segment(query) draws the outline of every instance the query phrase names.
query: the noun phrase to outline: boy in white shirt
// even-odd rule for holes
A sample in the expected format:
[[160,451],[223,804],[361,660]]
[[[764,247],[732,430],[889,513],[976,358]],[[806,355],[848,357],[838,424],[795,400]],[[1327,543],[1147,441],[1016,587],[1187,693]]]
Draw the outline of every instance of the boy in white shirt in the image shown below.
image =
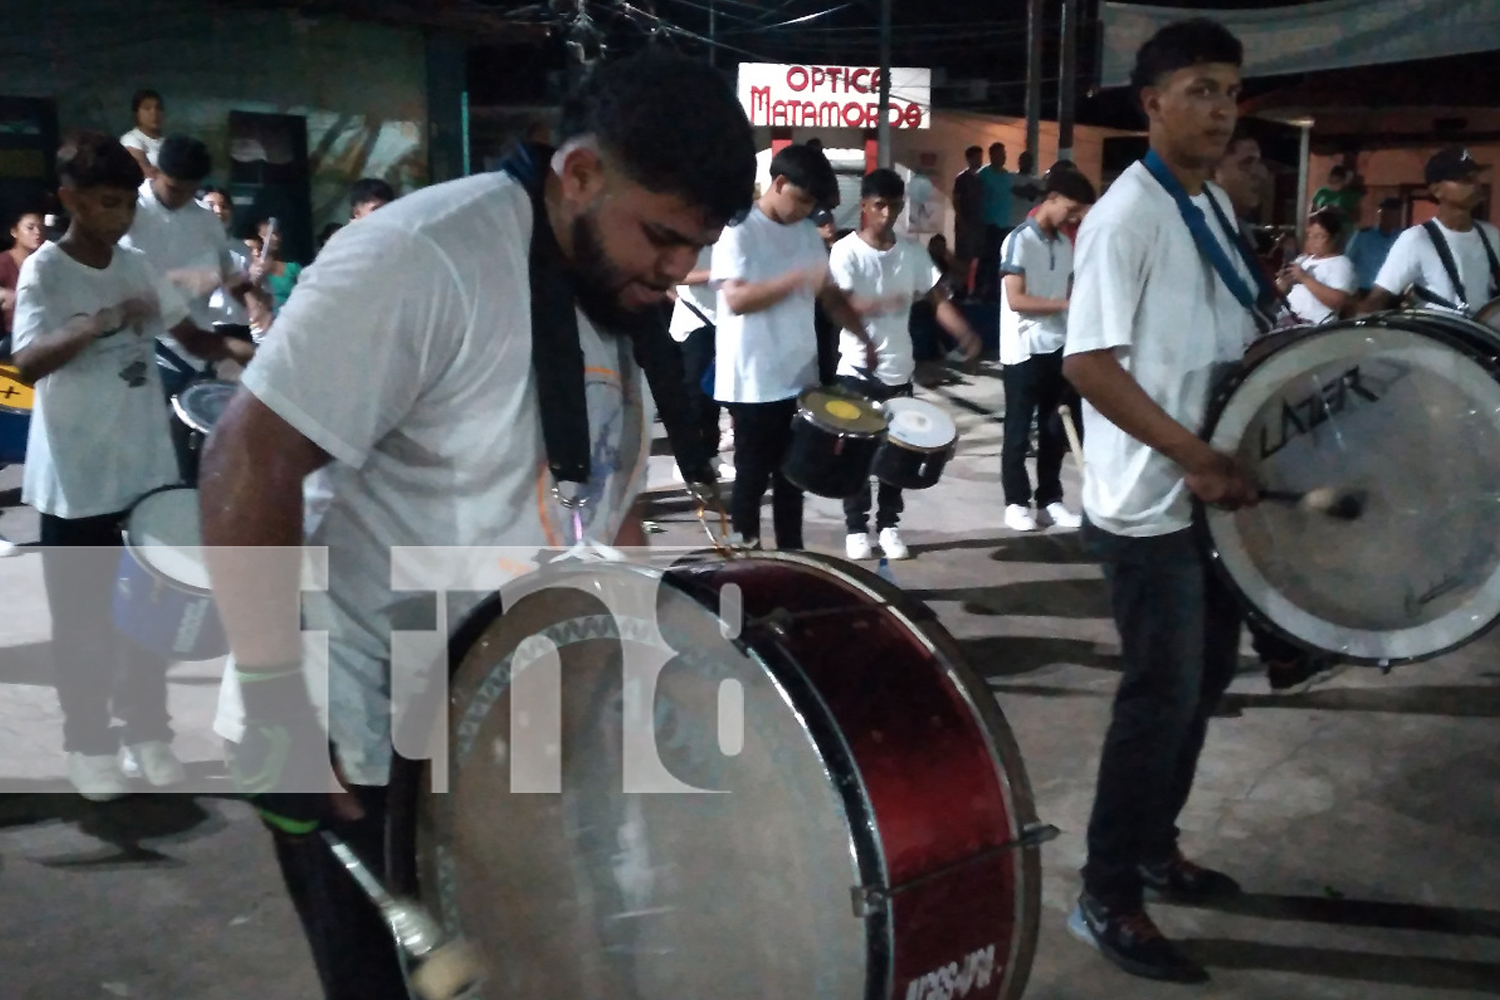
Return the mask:
[[[742,222],[725,229],[713,251],[711,277],[718,285],[715,399],[728,407],[734,421],[736,474],[729,511],[734,529],[748,545],[759,544],[762,500],[773,480],[773,523],[779,550],[802,549],[803,493],[781,473],[802,391],[818,384],[814,302],[820,302],[834,322],[865,336],[860,318],[830,278],[827,251],[810,216],[817,206],[837,200],[837,177],[822,152],[797,144],[778,152],[770,164],[771,183]],[[867,344],[869,367],[876,365],[873,346]]]
[[166,706],[165,659],[128,644],[113,628],[111,609],[123,518],[138,498],[178,479],[154,354],[155,338],[169,330],[188,348],[213,357],[222,340],[195,328],[180,294],[154,271],[139,252],[116,246],[133,220],[142,169],[117,139],[86,131],[64,146],[57,159],[61,199],[72,220],[60,241],[41,247],[23,266],[18,287],[13,360],[24,381],[35,384],[35,398],[21,498],[40,512],[44,578],[52,617],[56,684],[63,713],[69,779],[86,798],[103,801],[130,790],[116,763],[119,742],[110,730],[111,712],[125,721],[124,739],[151,785],[180,783],[183,769],[170,748],[172,733]]
[[1157,898],[1197,903],[1240,891],[1233,878],[1184,859],[1176,821],[1189,796],[1210,718],[1238,668],[1241,609],[1209,563],[1191,528],[1193,498],[1231,509],[1257,502],[1256,490],[1231,456],[1215,452],[1199,437],[1211,388],[1224,365],[1238,362],[1257,335],[1255,277],[1237,251],[1232,203],[1208,180],[1223,157],[1237,117],[1243,46],[1220,23],[1199,18],[1165,26],[1139,49],[1131,84],[1149,121],[1150,152],[1120,176],[1089,213],[1079,232],[1063,371],[1085,400],[1084,544],[1104,565],[1121,640],[1123,673],[1101,755],[1095,801],[1089,823],[1082,891],[1068,930],[1131,974],[1179,982],[1205,982],[1208,972],[1164,938],[1143,907],[1148,888]]
[[1466,149],[1450,148],[1439,151],[1426,164],[1425,179],[1438,206],[1436,217],[1427,224],[1411,227],[1397,238],[1379,271],[1362,311],[1373,312],[1388,308],[1411,287],[1430,303],[1472,315],[1500,292],[1500,233],[1493,224],[1475,219],[1474,212],[1483,196],[1477,177],[1484,169]]
[[[1006,503],[1005,524],[1016,531],[1035,531],[1042,524],[1077,529],[1082,518],[1065,508],[1060,473],[1067,442],[1057,410],[1068,385],[1062,374],[1063,350],[1067,329],[1067,310],[1073,272],[1073,246],[1061,227],[1078,224],[1095,200],[1094,187],[1081,173],[1057,169],[1046,176],[1044,200],[1030,218],[1007,237],[1002,250],[1001,277],[1000,351],[1006,402],[1001,471]],[[1038,426],[1036,517],[1031,510],[1033,494],[1025,463],[1033,418]]]
[[[910,328],[912,303],[925,297],[933,304],[939,324],[956,339],[970,362],[979,356],[982,344],[962,315],[937,287],[941,276],[928,253],[916,243],[898,238],[894,226],[904,207],[905,183],[893,170],[881,168],[864,177],[861,189],[861,229],[837,242],[831,251],[830,268],[833,279],[864,319],[864,331],[874,343],[878,357],[872,376],[865,375],[866,351],[865,341],[848,331],[841,334],[837,383],[876,401],[912,395],[915,364]],[[909,553],[897,529],[904,506],[901,489],[883,482],[879,485],[876,523],[881,550],[889,560],[905,559]],[[873,554],[867,526],[872,497],[868,482],[862,492],[844,502],[847,529],[846,554],[852,560],[868,559]]]

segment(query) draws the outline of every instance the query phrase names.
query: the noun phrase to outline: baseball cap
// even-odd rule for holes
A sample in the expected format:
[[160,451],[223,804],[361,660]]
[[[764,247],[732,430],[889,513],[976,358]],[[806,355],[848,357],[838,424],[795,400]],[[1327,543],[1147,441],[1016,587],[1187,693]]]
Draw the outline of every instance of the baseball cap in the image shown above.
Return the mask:
[[818,208],[811,214],[811,218],[816,227],[821,227],[833,223],[834,219],[832,212],[825,208]]
[[1468,179],[1484,169],[1472,156],[1468,149],[1451,147],[1439,151],[1428,160],[1425,170],[1426,183],[1433,184],[1448,181]]

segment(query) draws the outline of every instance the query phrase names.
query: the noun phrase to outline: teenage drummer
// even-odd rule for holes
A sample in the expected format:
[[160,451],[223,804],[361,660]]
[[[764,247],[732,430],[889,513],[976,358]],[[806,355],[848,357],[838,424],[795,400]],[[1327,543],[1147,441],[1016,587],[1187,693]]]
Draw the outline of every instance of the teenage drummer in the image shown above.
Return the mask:
[[[1060,473],[1067,442],[1058,409],[1067,387],[1062,370],[1068,303],[1072,282],[1074,249],[1064,230],[1079,223],[1096,198],[1093,184],[1076,170],[1052,170],[1044,181],[1044,198],[1024,224],[1007,235],[1001,254],[1000,362],[1004,365],[1005,415],[1001,468],[1006,505],[1003,522],[1013,530],[1032,531],[1049,526],[1079,528],[1082,519],[1065,506]],[[1037,486],[1034,495],[1025,463],[1033,419],[1038,429]]]
[[[729,510],[733,529],[748,545],[760,544],[761,506],[767,487],[773,488],[773,522],[778,549],[803,549],[803,492],[781,473],[781,465],[791,443],[800,393],[818,382],[814,304],[821,303],[832,321],[866,339],[862,322],[830,275],[827,251],[810,216],[816,207],[837,201],[837,177],[822,151],[794,144],[779,151],[770,163],[771,182],[744,220],[726,229],[713,251],[711,277],[718,285],[715,399],[728,408],[734,421],[736,473]],[[868,344],[864,368],[875,368],[877,360],[873,344]]]
[[121,741],[110,729],[111,713],[124,719],[123,737],[150,784],[164,787],[183,780],[183,768],[171,749],[172,733],[166,706],[165,659],[133,646],[114,633],[110,611],[118,559],[103,551],[121,546],[121,522],[131,505],[145,493],[178,480],[154,350],[155,338],[171,334],[184,348],[210,361],[224,356],[225,342],[193,324],[184,298],[137,251],[116,245],[131,225],[143,172],[131,154],[113,137],[87,131],[68,142],[58,154],[59,195],[70,216],[70,227],[58,242],[43,245],[21,268],[14,322],[14,362],[24,380],[36,386],[21,498],[39,511],[44,578],[52,619],[56,683],[63,714],[69,780],[84,797],[101,802],[130,791],[116,760]]
[[[407,1000],[408,992],[388,929],[313,830],[328,828],[381,871],[392,746],[392,622],[391,546],[570,546],[576,519],[553,498],[553,468],[569,469],[575,440],[583,454],[576,527],[603,544],[645,545],[636,499],[644,485],[650,426],[642,376],[625,331],[640,330],[729,220],[750,208],[755,177],[754,135],[733,90],[708,64],[652,50],[594,69],[564,105],[556,150],[526,145],[500,170],[431,186],[353,223],[323,250],[314,280],[298,288],[214,431],[203,458],[204,539],[243,694],[243,731],[234,751],[235,768],[273,833],[277,856],[329,1000]],[[308,610],[328,632],[330,727],[325,733],[310,703],[296,624],[269,623],[254,611],[297,591],[297,565],[277,562],[278,549],[296,549],[303,537],[303,480],[316,468],[328,469],[333,498],[310,541],[328,548],[328,604]],[[295,794],[300,761],[326,769],[330,736],[351,795]],[[558,439],[543,431],[543,390],[549,419],[560,418]],[[669,411],[666,382],[651,386],[663,416]],[[573,288],[577,303],[532,292]]]
[[[883,168],[870,172],[861,182],[861,228],[833,245],[829,264],[832,278],[864,319],[864,333],[874,343],[878,357],[872,373],[867,371],[866,342],[851,332],[842,332],[837,377],[840,385],[878,402],[912,394],[915,363],[909,316],[914,302],[925,297],[933,304],[939,324],[957,340],[968,361],[979,357],[981,341],[938,285],[942,276],[920,244],[896,237],[895,225],[904,207],[905,183],[895,171]],[[901,488],[880,482],[876,523],[881,551],[889,561],[907,558],[909,553],[897,529],[904,506]],[[862,492],[844,502],[847,532],[846,555],[851,560],[869,559],[873,553],[867,527],[872,498],[868,480]]]
[[1240,42],[1217,22],[1201,19],[1168,24],[1139,49],[1131,85],[1149,121],[1150,153],[1123,173],[1090,212],[1080,229],[1063,369],[1085,401],[1084,543],[1104,564],[1121,641],[1123,673],[1101,755],[1096,795],[1088,828],[1082,893],[1068,923],[1071,932],[1133,975],[1184,982],[1204,981],[1208,973],[1163,936],[1144,909],[1146,890],[1168,900],[1198,901],[1239,891],[1233,878],[1186,861],[1179,847],[1176,820],[1189,795],[1210,717],[1237,668],[1241,614],[1232,594],[1211,569],[1191,530],[1192,498],[1231,509],[1257,501],[1255,489],[1232,457],[1214,452],[1199,436],[1212,380],[1221,365],[1237,362],[1257,333],[1255,279],[1246,255],[1237,252],[1232,204],[1208,179],[1223,156],[1235,126],[1243,51]]
[[1494,225],[1475,218],[1474,211],[1484,197],[1478,178],[1484,169],[1465,148],[1447,148],[1429,158],[1424,177],[1438,208],[1434,220],[1405,230],[1394,242],[1375,280],[1375,286],[1361,308],[1364,313],[1387,309],[1411,287],[1425,304],[1472,314],[1500,293],[1500,232]]

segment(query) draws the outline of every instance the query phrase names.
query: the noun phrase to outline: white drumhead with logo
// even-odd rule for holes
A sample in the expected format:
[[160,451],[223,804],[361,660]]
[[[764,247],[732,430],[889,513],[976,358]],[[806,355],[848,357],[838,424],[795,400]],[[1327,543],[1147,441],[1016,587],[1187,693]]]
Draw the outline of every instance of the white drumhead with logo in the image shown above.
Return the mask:
[[884,403],[888,425],[888,438],[914,448],[925,450],[936,450],[945,448],[955,440],[957,435],[956,426],[950,416],[937,406],[926,401],[905,397],[890,399]]

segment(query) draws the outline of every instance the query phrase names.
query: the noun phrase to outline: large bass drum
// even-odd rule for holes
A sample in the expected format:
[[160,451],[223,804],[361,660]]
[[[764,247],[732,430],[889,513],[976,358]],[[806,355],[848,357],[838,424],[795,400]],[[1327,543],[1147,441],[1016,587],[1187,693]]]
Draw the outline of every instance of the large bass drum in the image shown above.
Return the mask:
[[[545,997],[549,1000],[876,1000],[941,997],[1016,1000],[1024,989],[1034,953],[1039,905],[1038,845],[1052,830],[1037,824],[1020,754],[993,699],[931,614],[874,575],[806,554],[777,554],[730,558],[704,554],[662,570],[622,564],[577,564],[530,579],[475,612],[453,642],[447,793],[429,791],[430,766],[399,762],[392,787],[391,874],[399,889],[416,895],[486,958],[489,976],[483,998]],[[627,720],[649,714],[666,787],[624,793]],[[630,662],[663,663],[654,700]],[[516,770],[523,747],[544,766]]]
[[1255,617],[1290,641],[1356,662],[1386,665],[1432,657],[1470,642],[1500,618],[1500,432],[1500,333],[1455,314],[1403,311],[1276,334],[1253,349],[1210,406],[1206,435],[1214,449],[1235,456],[1259,488],[1293,498],[1316,490],[1352,499],[1342,518],[1309,503],[1264,500],[1255,507],[1232,512],[1199,506],[1199,524],[1216,562]]

